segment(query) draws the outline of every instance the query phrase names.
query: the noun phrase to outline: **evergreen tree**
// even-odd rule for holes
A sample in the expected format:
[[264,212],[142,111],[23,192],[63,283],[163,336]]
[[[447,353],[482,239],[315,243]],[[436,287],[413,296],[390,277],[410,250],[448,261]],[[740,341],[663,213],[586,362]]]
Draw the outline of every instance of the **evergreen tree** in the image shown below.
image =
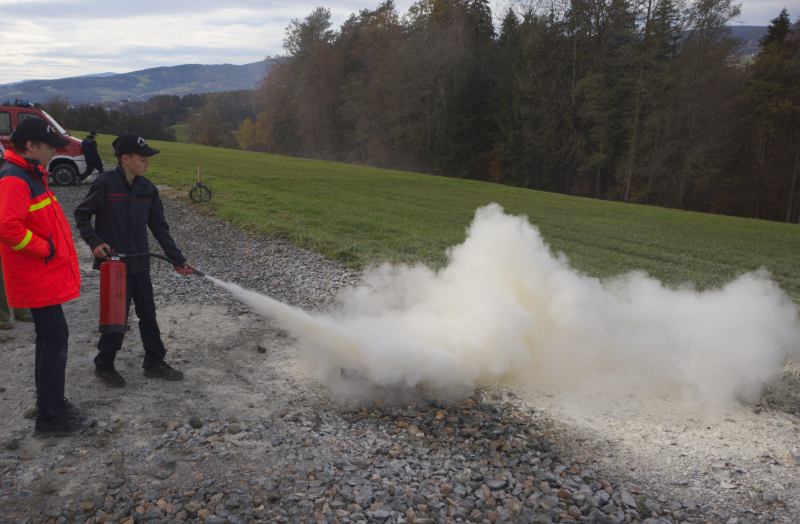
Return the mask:
[[784,40],[789,33],[791,24],[789,13],[785,7],[778,16],[771,21],[766,34],[760,38],[758,48],[762,52],[769,46],[773,44],[779,44],[784,41]]
[[785,9],[772,22],[755,59],[748,67],[749,81],[741,98],[744,111],[742,119],[745,130],[746,141],[741,147],[745,152],[749,168],[744,176],[750,180],[751,194],[748,211],[756,218],[785,219],[792,222],[797,211],[797,159],[800,154],[800,67],[800,22],[786,29],[788,14]]

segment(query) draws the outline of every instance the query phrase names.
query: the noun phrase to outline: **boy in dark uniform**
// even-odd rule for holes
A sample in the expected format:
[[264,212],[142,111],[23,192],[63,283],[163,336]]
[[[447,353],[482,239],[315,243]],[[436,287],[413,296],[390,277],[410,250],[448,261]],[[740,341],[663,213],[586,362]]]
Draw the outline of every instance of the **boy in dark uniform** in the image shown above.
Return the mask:
[[87,167],[85,172],[79,177],[79,183],[86,179],[96,168],[99,173],[103,172],[103,165],[97,149],[96,137],[97,133],[93,131],[81,142],[82,149]]
[[[82,237],[94,253],[94,268],[97,269],[110,249],[125,254],[149,252],[147,229],[148,227],[168,258],[185,267],[193,268],[179,250],[170,234],[157,188],[153,183],[143,176],[149,167],[149,157],[160,152],[150,147],[140,136],[128,133],[120,136],[112,143],[118,162],[117,168],[100,174],[92,185],[86,197],[74,212],[75,221]],[[149,257],[135,257],[123,260],[127,266],[127,309],[133,299],[139,321],[140,334],[145,352],[143,366],[145,377],[177,381],[183,379],[183,374],[165,362],[166,350],[160,336],[149,268]],[[115,355],[122,345],[125,333],[102,333],[98,343],[98,353],[94,360],[96,376],[108,387],[119,388],[126,386],[126,381],[114,368]],[[91,223],[91,217],[95,217],[95,227]],[[177,265],[175,271],[182,272]]]

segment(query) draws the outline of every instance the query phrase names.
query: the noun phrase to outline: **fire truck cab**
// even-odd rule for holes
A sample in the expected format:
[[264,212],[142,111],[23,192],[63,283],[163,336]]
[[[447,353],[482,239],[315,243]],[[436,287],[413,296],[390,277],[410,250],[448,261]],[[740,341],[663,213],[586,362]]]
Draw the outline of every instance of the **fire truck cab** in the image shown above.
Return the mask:
[[47,168],[50,173],[50,183],[54,185],[73,185],[77,182],[79,174],[86,170],[86,166],[80,140],[70,136],[53,118],[44,111],[35,108],[26,102],[21,102],[16,106],[0,106],[0,144],[3,148],[13,150],[13,145],[10,140],[10,135],[18,122],[27,118],[37,118],[42,119],[71,142],[67,146],[56,150],[56,154]]

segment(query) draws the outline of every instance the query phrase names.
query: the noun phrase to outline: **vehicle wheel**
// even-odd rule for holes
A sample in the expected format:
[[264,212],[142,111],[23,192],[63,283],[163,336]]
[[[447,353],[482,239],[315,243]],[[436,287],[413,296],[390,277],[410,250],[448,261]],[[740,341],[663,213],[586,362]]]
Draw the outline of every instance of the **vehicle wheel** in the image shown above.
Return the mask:
[[77,180],[77,173],[74,168],[67,164],[60,164],[53,169],[51,173],[51,178],[55,185],[62,186],[71,186],[76,184]]
[[189,195],[193,202],[198,203],[210,201],[211,197],[211,190],[207,187],[201,184],[197,184],[191,188]]

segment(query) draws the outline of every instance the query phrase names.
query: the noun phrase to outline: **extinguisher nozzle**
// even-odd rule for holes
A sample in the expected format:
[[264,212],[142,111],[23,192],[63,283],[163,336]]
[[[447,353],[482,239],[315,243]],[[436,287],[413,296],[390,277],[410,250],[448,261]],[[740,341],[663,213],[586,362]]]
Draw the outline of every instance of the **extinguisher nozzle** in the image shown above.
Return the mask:
[[190,275],[194,274],[202,277],[206,275],[203,272],[197,269],[183,266],[174,265],[174,269],[180,273],[186,275]]

